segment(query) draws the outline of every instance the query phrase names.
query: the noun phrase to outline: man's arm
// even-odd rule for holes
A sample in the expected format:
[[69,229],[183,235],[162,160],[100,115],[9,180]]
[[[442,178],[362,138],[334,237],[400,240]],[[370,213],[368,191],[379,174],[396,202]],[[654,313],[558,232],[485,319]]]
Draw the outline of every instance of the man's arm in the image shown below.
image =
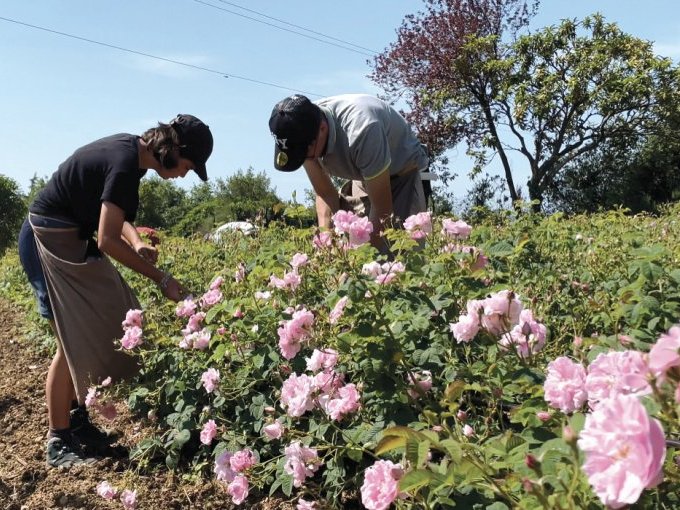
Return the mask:
[[364,181],[364,186],[371,205],[369,218],[373,226],[373,231],[371,235],[371,244],[382,252],[387,248],[384,239],[380,237],[380,233],[383,229],[385,224],[393,213],[393,208],[392,195],[389,170],[385,169],[381,173],[374,177]]
[[125,221],[122,230],[122,237],[135,251],[139,255],[149,262],[153,264],[157,263],[158,254],[157,250],[144,241],[135,227],[129,222]]
[[331,217],[339,208],[339,195],[330,178],[323,170],[318,161],[309,159],[304,162],[304,167],[314,190],[316,194],[316,208],[319,227],[324,228],[331,228]]

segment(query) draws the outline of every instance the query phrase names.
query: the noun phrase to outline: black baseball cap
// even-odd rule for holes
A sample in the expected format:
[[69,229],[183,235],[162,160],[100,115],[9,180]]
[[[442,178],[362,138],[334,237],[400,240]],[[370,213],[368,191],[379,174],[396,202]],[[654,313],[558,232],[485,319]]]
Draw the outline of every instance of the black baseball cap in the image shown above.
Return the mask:
[[206,163],[213,150],[213,138],[211,133],[209,127],[196,117],[188,114],[179,114],[172,120],[170,124],[178,134],[180,146],[180,156],[190,160],[195,164],[194,172],[204,181],[208,181]]
[[319,107],[311,102],[308,98],[302,95],[293,95],[277,103],[272,111],[269,122],[270,131],[275,139],[274,165],[277,170],[286,171],[295,171],[304,163],[309,145],[316,139],[321,120],[321,113]]

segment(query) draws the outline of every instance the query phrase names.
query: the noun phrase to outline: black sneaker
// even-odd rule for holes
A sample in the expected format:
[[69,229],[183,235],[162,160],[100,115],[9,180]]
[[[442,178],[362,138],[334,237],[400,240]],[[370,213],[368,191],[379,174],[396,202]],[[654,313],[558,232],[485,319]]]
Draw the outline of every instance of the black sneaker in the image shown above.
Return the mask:
[[87,465],[95,462],[94,458],[85,457],[78,446],[72,441],[66,441],[59,437],[53,437],[48,440],[46,457],[48,466],[58,468],[62,468],[67,469],[79,465]]

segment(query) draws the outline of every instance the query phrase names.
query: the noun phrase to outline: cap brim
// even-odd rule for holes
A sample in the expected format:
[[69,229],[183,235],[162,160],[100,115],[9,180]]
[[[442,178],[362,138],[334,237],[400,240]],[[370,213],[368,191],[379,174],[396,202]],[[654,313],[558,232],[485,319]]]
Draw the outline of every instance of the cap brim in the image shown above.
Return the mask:
[[295,171],[301,167],[306,157],[306,148],[298,148],[300,149],[290,148],[285,151],[280,150],[278,146],[275,143],[274,166],[277,170],[288,172]]
[[194,172],[195,170],[195,172],[203,182],[208,180],[206,165],[204,164],[195,164]]

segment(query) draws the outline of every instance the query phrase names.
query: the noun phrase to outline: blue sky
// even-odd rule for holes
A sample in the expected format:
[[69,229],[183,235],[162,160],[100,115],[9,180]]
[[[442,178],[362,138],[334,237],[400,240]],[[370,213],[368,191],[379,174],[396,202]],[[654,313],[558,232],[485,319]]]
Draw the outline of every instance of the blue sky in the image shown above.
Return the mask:
[[[274,25],[279,23],[238,8],[234,4],[379,52],[396,39],[395,32],[405,15],[422,9],[421,0],[266,1],[262,0],[143,0],[94,1],[90,0],[3,0],[0,6],[1,17],[211,70],[200,70],[46,32],[0,19],[0,92],[4,122],[0,123],[0,173],[15,179],[25,192],[32,175],[49,176],[74,149],[95,139],[119,132],[139,133],[159,121],[167,121],[179,113],[192,113],[211,125],[216,147],[208,163],[209,176],[226,178],[241,168],[267,172],[280,198],[289,199],[296,189],[299,199],[309,185],[302,170],[288,175],[273,170],[273,146],[267,123],[273,105],[293,91],[235,78],[239,76],[321,96],[354,92],[378,93],[368,78],[367,50],[350,51],[244,18],[248,16]],[[597,10],[632,34],[654,42],[657,54],[680,59],[680,4],[675,0],[602,0],[597,2],[544,0],[531,29],[558,23],[561,18],[581,18]],[[469,164],[462,149],[452,152],[450,165],[460,177],[453,185],[457,197],[465,194]],[[192,173],[181,185],[189,187],[200,181]],[[302,31],[282,24],[288,30]]]

